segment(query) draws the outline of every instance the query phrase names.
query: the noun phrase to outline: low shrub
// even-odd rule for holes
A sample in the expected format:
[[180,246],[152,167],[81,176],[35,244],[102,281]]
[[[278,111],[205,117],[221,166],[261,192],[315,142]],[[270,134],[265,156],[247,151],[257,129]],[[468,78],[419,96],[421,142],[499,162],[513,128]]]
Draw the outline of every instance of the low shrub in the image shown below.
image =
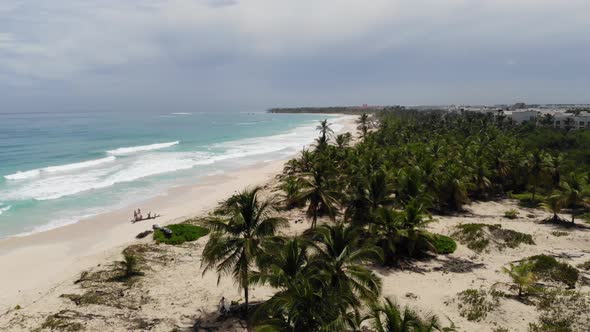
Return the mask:
[[489,292],[484,289],[468,289],[458,294],[458,307],[460,315],[470,321],[474,321],[478,322],[486,318],[488,313],[492,311],[499,306],[499,293],[493,291]]
[[545,197],[543,195],[536,193],[534,201],[532,198],[532,194],[530,193],[526,193],[514,194],[510,194],[510,197],[519,201],[518,205],[522,207],[531,208],[536,208],[540,206]]
[[590,271],[590,260],[587,261],[578,265],[577,267],[583,270]]
[[177,245],[181,244],[185,242],[189,242],[194,241],[208,234],[209,231],[205,228],[199,226],[188,224],[172,224],[172,225],[165,226],[173,232],[172,236],[168,237],[160,230],[155,230],[153,237],[155,241],[159,243],[163,243],[173,245]]
[[554,257],[543,255],[537,255],[527,258],[526,260],[532,263],[532,271],[538,278],[552,281],[562,283],[570,288],[574,288],[579,278],[579,271],[571,265],[557,261]]
[[531,235],[507,229],[503,229],[501,225],[494,225],[473,223],[471,224],[462,224],[457,226],[457,231],[451,235],[472,250],[480,253],[487,249],[490,244],[492,243],[496,245],[498,249],[502,250],[506,247],[515,248],[522,244],[534,245],[535,243]]
[[552,235],[556,237],[568,236],[569,234],[568,232],[558,231],[555,231],[551,232]]
[[564,332],[587,331],[590,324],[590,294],[572,291],[553,290],[542,293],[539,301],[537,304],[537,309],[540,313],[538,322],[529,324],[529,331],[534,332]]
[[518,217],[519,213],[517,210],[513,209],[510,210],[505,212],[504,213],[504,217],[510,219],[516,219]]
[[435,234],[433,244],[436,249],[437,254],[450,254],[454,252],[456,250],[457,246],[456,242],[451,238],[447,236],[439,234]]

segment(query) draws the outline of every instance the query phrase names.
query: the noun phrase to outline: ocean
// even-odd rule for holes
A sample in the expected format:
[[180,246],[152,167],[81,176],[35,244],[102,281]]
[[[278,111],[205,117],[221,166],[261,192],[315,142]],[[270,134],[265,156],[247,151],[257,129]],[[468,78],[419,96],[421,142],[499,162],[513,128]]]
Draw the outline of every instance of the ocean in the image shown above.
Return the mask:
[[76,222],[82,219],[129,205],[166,192],[171,187],[197,184],[204,176],[221,174],[225,172],[261,162],[281,159],[294,154],[310,143],[318,136],[315,128],[319,121],[330,116],[305,114],[274,114],[258,112],[201,112],[183,113],[101,112],[86,112],[0,113],[0,237],[20,236],[51,229]]

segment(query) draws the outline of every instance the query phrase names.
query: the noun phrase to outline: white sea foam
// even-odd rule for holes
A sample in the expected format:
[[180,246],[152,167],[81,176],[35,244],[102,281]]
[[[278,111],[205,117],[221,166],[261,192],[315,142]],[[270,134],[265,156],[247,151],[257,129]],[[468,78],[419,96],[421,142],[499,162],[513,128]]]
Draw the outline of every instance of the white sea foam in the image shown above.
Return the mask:
[[0,192],[0,198],[5,201],[9,201],[33,199],[39,201],[56,199],[81,193],[86,191],[106,188],[119,183],[134,181],[145,177],[182,170],[189,169],[197,165],[209,163],[208,158],[210,154],[197,152],[175,153],[164,153],[153,152],[134,159],[119,163],[115,163],[106,167],[71,173],[56,173],[23,184],[8,191]]
[[171,147],[180,143],[178,140],[173,142],[157,143],[155,144],[129,147],[125,147],[107,151],[108,154],[116,156],[125,155],[140,152],[162,149],[166,148]]
[[[0,201],[37,200],[51,200],[74,195],[92,190],[107,188],[120,183],[130,182],[151,176],[194,168],[198,166],[209,165],[228,160],[236,160],[235,165],[243,165],[262,160],[259,156],[264,156],[264,160],[283,158],[298,152],[305,146],[311,144],[316,136],[315,123],[311,123],[284,134],[243,139],[208,145],[208,152],[197,151],[193,152],[178,152],[150,151],[177,145],[179,141],[118,149],[110,151],[111,156],[98,160],[54,167],[48,170],[41,176],[30,181],[20,181],[0,192]],[[117,159],[114,155],[132,154],[139,151],[146,152],[140,155]],[[77,171],[79,169],[97,165],[100,166]],[[339,126],[333,126],[336,131]],[[276,156],[269,158],[268,154]],[[222,170],[228,167],[218,167]]]
[[53,166],[22,172],[16,172],[16,173],[4,176],[5,179],[12,180],[21,180],[34,178],[39,176],[45,173],[52,173],[73,171],[75,170],[92,167],[105,163],[115,161],[116,157],[112,156],[94,160],[68,164],[57,166]]
[[4,206],[0,207],[0,215],[1,215],[5,212],[11,209],[12,206],[10,205],[6,206]]
[[32,178],[36,177],[40,175],[40,169],[33,169],[35,170],[25,171],[23,172],[19,171],[15,173],[9,175],[5,175],[4,178],[8,180],[20,180]]
[[182,112],[175,112],[170,114],[177,115],[192,115],[192,113]]

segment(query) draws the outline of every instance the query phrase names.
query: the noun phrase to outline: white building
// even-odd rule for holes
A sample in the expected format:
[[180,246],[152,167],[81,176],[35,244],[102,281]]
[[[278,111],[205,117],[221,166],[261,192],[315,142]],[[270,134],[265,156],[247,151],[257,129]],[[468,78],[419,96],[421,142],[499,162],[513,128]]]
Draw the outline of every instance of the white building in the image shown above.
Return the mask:
[[554,115],[554,127],[564,129],[568,128],[573,129],[590,129],[590,113],[586,112],[582,112],[578,115],[570,113],[558,113]]
[[531,109],[526,109],[528,110],[524,110],[506,111],[505,114],[506,116],[511,119],[516,123],[521,124],[527,122],[535,122],[539,113],[537,110]]

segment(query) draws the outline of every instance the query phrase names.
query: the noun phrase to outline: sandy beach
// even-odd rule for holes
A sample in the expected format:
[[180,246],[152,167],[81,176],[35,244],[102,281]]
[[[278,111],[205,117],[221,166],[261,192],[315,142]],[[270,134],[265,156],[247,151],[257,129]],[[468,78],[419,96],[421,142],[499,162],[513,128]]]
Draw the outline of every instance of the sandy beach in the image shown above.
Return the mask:
[[[221,175],[207,177],[200,179],[199,184],[172,188],[160,196],[143,201],[138,204],[86,219],[74,224],[47,231],[20,237],[14,237],[0,240],[0,265],[2,269],[2,283],[0,283],[0,313],[18,305],[23,307],[40,300],[53,288],[76,275],[81,271],[118,255],[124,247],[136,241],[135,236],[141,232],[152,228],[152,224],[165,225],[208,213],[220,201],[233,193],[246,187],[264,185],[282,170],[285,160],[278,160],[255,165]],[[155,220],[148,220],[136,223],[129,222],[132,218],[132,211],[137,208],[156,212],[162,216]],[[336,123],[342,126],[341,132],[355,131],[354,117],[344,117]]]

